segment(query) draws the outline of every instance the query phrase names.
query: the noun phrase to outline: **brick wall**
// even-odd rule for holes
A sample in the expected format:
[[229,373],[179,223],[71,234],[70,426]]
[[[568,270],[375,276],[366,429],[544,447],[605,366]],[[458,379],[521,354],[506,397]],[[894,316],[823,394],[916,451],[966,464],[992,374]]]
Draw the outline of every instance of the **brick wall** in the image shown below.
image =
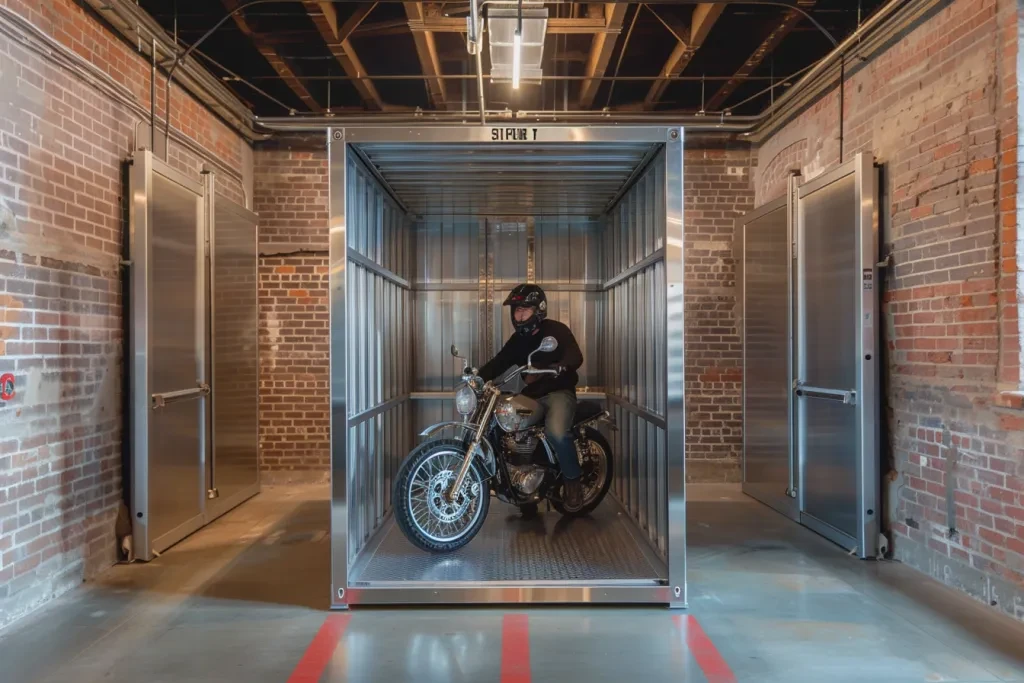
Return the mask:
[[[899,43],[852,72],[846,82],[844,156],[872,152],[883,166],[882,240],[894,261],[885,274],[886,410],[889,437],[882,470],[889,469],[887,517],[894,535],[894,557],[1024,620],[1024,413],[1004,408],[1013,398],[1002,390],[1018,388],[1019,357],[1016,279],[1016,3],[1003,0],[958,0],[925,21]],[[835,165],[838,159],[838,96],[834,91],[767,140],[758,151],[760,170],[755,182],[759,204],[780,195],[785,169],[798,167],[808,179]],[[945,502],[952,491],[952,509]]]
[[[0,406],[0,627],[86,579],[115,560],[114,520],[121,497],[121,382],[123,361],[119,259],[122,240],[121,213],[122,191],[120,162],[132,149],[140,105],[148,109],[149,65],[70,0],[0,0],[0,4],[31,20],[37,27],[93,62],[136,98],[134,106],[86,83],[32,47],[6,35],[0,36],[0,200],[16,217],[0,237],[0,371],[15,374],[16,397]],[[182,128],[224,162],[241,168],[246,148],[242,140],[175,87],[173,127]],[[184,171],[197,173],[202,161],[172,144],[171,164]],[[242,195],[237,182],[223,182],[221,191],[237,200]]]
[[326,481],[329,476],[330,444],[328,254],[328,168],[325,150],[269,148],[256,151],[254,208],[260,214],[260,319],[261,397],[260,420],[261,465],[264,481]]
[[754,207],[754,191],[751,180],[751,151],[749,145],[738,143],[730,147],[703,145],[698,137],[688,138],[684,166],[684,225],[685,321],[687,480],[701,482],[736,482],[740,480],[742,451],[742,345],[736,316],[737,298],[736,267],[733,248],[736,219]]

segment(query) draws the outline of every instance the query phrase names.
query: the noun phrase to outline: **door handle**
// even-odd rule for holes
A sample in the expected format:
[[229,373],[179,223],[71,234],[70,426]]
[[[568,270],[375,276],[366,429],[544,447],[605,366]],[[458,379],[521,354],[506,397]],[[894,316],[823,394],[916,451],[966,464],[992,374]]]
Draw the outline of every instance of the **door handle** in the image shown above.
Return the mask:
[[169,404],[189,400],[210,394],[210,385],[204,382],[197,382],[197,386],[194,388],[154,394],[151,397],[151,407],[155,410],[163,407]]
[[856,391],[852,390],[841,390],[810,386],[798,380],[797,384],[796,395],[800,397],[815,398],[827,400],[840,401],[847,405],[856,405]]

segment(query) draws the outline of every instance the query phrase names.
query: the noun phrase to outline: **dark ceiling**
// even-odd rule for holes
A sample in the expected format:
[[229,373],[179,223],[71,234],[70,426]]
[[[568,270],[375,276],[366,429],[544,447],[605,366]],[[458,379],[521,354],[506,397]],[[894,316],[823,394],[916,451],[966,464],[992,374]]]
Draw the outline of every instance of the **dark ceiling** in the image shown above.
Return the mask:
[[[505,83],[490,83],[486,32],[483,56],[487,109],[538,110],[595,109],[754,114],[761,112],[794,80],[788,78],[813,64],[833,48],[830,39],[805,16],[782,5],[797,5],[840,42],[886,0],[806,0],[663,4],[623,4],[616,12],[610,4],[548,3],[549,18],[565,20],[559,33],[550,24],[545,41],[542,83],[522,84],[518,92]],[[467,54],[464,29],[469,3],[279,1],[244,8],[215,31],[198,49],[199,58],[260,116],[368,110],[476,110],[475,61]],[[176,37],[184,50],[246,0],[140,0],[140,5]],[[595,90],[584,87],[583,76],[602,77]],[[603,37],[594,33],[594,25],[612,28]],[[656,80],[667,71],[675,74],[672,80]],[[689,49],[681,50],[679,36],[685,38]]]

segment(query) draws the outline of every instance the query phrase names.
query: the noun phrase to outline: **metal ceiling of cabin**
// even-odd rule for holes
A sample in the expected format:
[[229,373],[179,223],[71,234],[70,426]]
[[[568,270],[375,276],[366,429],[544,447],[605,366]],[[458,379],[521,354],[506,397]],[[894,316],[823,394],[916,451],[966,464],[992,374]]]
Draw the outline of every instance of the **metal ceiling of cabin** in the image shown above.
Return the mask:
[[419,215],[456,213],[505,216],[549,215],[601,216],[635,174],[656,151],[658,145],[638,143],[535,144],[525,143],[502,145],[472,143],[460,144],[415,144],[369,143],[356,145],[358,149],[411,212]]

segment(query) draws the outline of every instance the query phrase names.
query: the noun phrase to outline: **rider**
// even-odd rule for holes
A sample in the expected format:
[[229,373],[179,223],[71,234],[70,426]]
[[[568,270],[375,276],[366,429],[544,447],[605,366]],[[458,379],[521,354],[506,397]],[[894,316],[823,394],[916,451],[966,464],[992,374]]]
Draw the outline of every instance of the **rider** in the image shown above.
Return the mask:
[[487,382],[505,373],[510,367],[525,365],[530,354],[538,348],[542,339],[548,336],[554,337],[558,344],[553,352],[538,352],[533,358],[533,367],[540,369],[559,369],[559,375],[524,375],[527,386],[520,392],[545,406],[545,433],[558,459],[564,482],[564,504],[568,511],[575,512],[582,508],[581,470],[570,434],[577,404],[576,388],[579,378],[577,372],[584,359],[577,342],[569,328],[562,323],[547,318],[547,300],[543,289],[533,284],[522,284],[513,289],[502,305],[511,306],[510,315],[515,331],[498,354],[479,370],[479,376]]

